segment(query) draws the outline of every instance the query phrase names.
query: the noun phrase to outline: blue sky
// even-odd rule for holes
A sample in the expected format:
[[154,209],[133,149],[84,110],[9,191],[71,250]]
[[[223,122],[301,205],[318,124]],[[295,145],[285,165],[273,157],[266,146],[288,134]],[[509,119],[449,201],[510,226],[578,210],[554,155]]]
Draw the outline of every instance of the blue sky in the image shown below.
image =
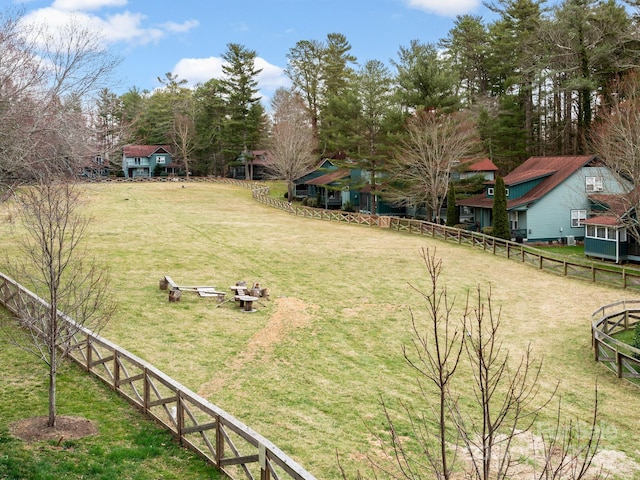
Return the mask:
[[192,84],[220,76],[222,55],[228,43],[239,43],[257,52],[257,67],[264,69],[259,78],[260,89],[267,99],[278,86],[288,86],[288,81],[283,71],[286,66],[286,54],[300,40],[324,40],[328,33],[337,32],[346,35],[360,64],[375,58],[389,64],[390,59],[396,59],[399,46],[408,46],[413,38],[425,42],[436,42],[448,34],[456,15],[469,13],[486,17],[489,13],[480,0],[178,0],[34,0],[28,1],[0,0],[0,8],[12,6],[24,9],[25,21],[47,24],[54,29],[72,17],[104,36],[105,46],[123,59],[118,71],[119,84],[113,89],[120,94],[134,86],[142,90],[152,90],[160,85],[156,79],[171,71]]

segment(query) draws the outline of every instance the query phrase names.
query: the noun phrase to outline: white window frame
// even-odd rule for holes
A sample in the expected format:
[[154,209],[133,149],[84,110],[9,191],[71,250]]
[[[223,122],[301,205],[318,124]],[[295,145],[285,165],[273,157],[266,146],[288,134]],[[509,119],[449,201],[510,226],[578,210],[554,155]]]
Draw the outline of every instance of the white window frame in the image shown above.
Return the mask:
[[157,164],[165,164],[166,160],[166,158],[163,154],[162,156],[157,156],[156,161]]
[[587,217],[587,209],[572,209],[570,218],[571,222],[571,228],[578,228],[583,227],[583,222]]
[[603,177],[599,176],[586,176],[585,179],[585,191],[590,193],[595,192],[600,192],[604,190],[604,182]]
[[494,188],[492,187],[488,187],[487,191],[487,195],[489,196],[493,196],[494,194]]

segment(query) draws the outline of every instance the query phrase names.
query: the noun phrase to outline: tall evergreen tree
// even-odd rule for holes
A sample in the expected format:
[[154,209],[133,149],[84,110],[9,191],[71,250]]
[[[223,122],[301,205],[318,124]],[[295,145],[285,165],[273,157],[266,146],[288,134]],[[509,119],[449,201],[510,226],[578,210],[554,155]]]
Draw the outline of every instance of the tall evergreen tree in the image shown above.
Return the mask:
[[319,119],[322,97],[322,71],[324,51],[325,48],[322,42],[315,40],[303,40],[297,42],[295,47],[291,48],[287,54],[288,66],[285,71],[292,83],[293,88],[300,93],[305,100],[306,105],[310,115],[314,136],[318,138]]
[[492,209],[493,225],[493,237],[510,240],[511,236],[510,227],[508,218],[506,190],[504,181],[502,177],[499,175],[496,179],[494,187],[494,196]]
[[486,95],[489,88],[489,81],[487,69],[488,43],[488,31],[480,16],[465,15],[456,17],[454,26],[446,38],[440,41],[440,46],[445,49],[446,55],[450,60],[453,69],[457,76],[457,94],[463,102],[464,106],[469,107],[477,102],[478,98]]
[[330,154],[340,152],[351,153],[357,143],[352,126],[357,121],[360,110],[359,100],[354,85],[355,72],[352,66],[356,61],[356,57],[349,53],[352,47],[344,35],[337,33],[329,33],[327,37],[322,59],[322,90],[323,102],[320,113],[320,122],[319,135],[321,151]]
[[227,106],[221,81],[217,79],[211,79],[206,82],[196,86],[193,95],[196,106],[196,130],[198,138],[194,155],[196,162],[195,169],[201,173],[221,176],[225,175],[223,154],[224,146],[223,129],[226,116]]
[[222,57],[224,60],[222,85],[224,89],[228,108],[228,117],[225,127],[225,152],[228,160],[232,160],[242,152],[246,153],[259,145],[264,128],[264,109],[260,102],[257,77],[262,70],[255,67],[256,52],[236,43],[230,43]]
[[456,110],[458,101],[453,88],[456,84],[455,77],[449,63],[439,56],[438,51],[434,44],[424,44],[414,39],[408,47],[400,47],[398,54],[398,60],[392,62],[397,70],[396,79],[398,86],[398,94],[400,103],[410,112],[422,109],[428,110],[447,111]]

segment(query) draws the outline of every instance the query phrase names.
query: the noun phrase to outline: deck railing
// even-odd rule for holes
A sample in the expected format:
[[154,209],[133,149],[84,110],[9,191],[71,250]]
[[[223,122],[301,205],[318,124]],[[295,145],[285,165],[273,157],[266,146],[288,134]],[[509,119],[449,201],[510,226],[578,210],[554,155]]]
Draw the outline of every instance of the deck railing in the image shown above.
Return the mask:
[[[100,379],[118,393],[174,435],[182,445],[194,451],[232,479],[267,480],[291,479],[298,480],[316,480],[313,476],[269,441],[220,408],[212,404],[140,358],[89,330],[76,325],[73,320],[59,311],[59,320],[73,324],[69,357],[87,371]],[[0,273],[0,303],[13,314],[32,312],[49,306],[46,302],[4,274]]]

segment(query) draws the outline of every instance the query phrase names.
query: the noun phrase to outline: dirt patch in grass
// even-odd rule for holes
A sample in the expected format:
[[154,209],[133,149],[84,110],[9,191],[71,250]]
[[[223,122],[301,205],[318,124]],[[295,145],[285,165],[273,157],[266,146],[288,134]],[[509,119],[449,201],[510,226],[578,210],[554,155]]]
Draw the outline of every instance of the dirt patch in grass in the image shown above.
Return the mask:
[[83,417],[65,416],[58,415],[56,418],[56,427],[47,427],[48,420],[47,416],[32,417],[12,423],[9,427],[11,434],[17,438],[29,443],[34,442],[54,440],[60,443],[63,441],[81,438],[97,434],[99,432],[93,422]]
[[273,313],[265,326],[251,337],[243,351],[235,357],[224,373],[222,373],[200,387],[198,394],[206,398],[221,390],[228,378],[232,377],[234,373],[239,371],[246,365],[254,361],[258,354],[263,356],[269,354],[275,344],[286,338],[291,331],[304,326],[310,322],[311,316],[309,312],[311,308],[300,299],[283,297],[275,300],[276,306]]

